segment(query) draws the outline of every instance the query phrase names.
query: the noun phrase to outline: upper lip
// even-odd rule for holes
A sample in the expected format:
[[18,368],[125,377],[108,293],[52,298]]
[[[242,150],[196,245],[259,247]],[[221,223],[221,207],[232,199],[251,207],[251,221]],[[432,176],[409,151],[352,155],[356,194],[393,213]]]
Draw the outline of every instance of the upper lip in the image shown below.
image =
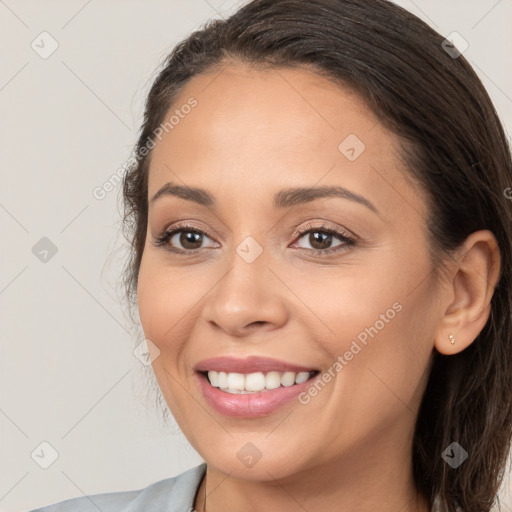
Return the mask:
[[200,372],[214,371],[230,373],[230,372],[243,373],[266,372],[270,371],[287,372],[287,371],[294,372],[316,371],[314,368],[302,366],[271,358],[255,356],[250,356],[246,358],[237,358],[228,356],[205,359],[199,362],[195,367],[195,371]]

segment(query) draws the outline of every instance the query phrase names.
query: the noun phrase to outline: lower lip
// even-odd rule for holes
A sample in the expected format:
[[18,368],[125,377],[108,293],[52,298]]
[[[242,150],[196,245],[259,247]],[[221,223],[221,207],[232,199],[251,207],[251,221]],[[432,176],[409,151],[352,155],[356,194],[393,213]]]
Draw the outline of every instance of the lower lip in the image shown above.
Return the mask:
[[282,386],[278,388],[250,394],[235,394],[222,391],[218,388],[212,386],[209,382],[206,375],[200,373],[196,373],[200,388],[207,402],[217,411],[225,415],[240,418],[254,418],[263,416],[271,413],[280,407],[290,402],[309,387],[319,374],[312,377],[303,383],[285,387]]

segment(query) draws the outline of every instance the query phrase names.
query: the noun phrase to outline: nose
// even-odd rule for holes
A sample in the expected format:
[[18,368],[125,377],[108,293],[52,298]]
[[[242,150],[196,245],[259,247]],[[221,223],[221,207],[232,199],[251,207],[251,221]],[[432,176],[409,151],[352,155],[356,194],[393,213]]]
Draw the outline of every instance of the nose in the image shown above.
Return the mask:
[[289,315],[286,293],[287,289],[268,266],[268,260],[262,255],[250,264],[242,258],[235,254],[231,261],[231,266],[223,275],[207,296],[207,300],[203,309],[202,319],[208,323],[214,328],[234,337],[244,337],[260,330],[268,331],[280,328],[287,322]]

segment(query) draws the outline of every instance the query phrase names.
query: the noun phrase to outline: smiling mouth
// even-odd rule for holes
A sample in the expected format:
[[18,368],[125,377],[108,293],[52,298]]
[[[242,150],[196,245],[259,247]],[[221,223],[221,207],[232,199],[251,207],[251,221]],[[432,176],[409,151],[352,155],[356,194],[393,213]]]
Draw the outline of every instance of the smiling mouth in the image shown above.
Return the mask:
[[303,383],[317,376],[321,371],[315,370],[299,372],[281,372],[277,371],[246,373],[226,372],[211,371],[200,371],[199,373],[203,375],[212,387],[217,388],[223,392],[235,394],[251,394],[265,392],[284,387],[289,387]]

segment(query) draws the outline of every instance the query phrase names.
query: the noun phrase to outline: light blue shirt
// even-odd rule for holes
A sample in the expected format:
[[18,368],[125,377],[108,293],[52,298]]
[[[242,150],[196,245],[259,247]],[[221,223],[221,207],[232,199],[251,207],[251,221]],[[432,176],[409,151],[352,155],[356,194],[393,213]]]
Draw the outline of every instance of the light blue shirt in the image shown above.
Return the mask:
[[51,505],[36,509],[29,512],[96,512],[100,511],[105,512],[192,512],[196,495],[206,470],[206,462],[202,463],[176,476],[159,481],[139,490],[119,492],[113,492],[73,498]]

